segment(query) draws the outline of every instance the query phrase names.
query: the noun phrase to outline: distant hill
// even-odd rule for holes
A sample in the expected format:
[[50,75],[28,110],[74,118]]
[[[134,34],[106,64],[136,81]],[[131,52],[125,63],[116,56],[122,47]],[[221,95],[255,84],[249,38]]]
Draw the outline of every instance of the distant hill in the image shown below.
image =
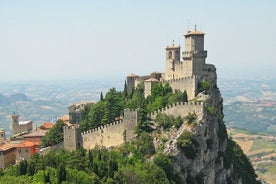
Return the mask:
[[0,93],[0,106],[2,106],[9,105],[11,102],[9,98],[4,95]]
[[20,93],[15,93],[17,94],[13,94],[9,97],[12,102],[24,101],[28,101],[28,97],[24,94]]
[[221,85],[220,86],[224,100],[224,112],[225,116],[224,120],[226,125],[229,127],[235,127],[241,129],[246,130],[252,133],[256,133],[269,134],[276,135],[276,80],[236,80],[224,79],[220,81]]

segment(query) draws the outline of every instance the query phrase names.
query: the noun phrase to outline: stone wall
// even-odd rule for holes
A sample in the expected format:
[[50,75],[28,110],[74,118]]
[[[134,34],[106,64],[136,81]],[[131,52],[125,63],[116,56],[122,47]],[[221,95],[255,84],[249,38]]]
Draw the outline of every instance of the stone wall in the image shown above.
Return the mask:
[[168,106],[152,113],[150,115],[151,118],[154,119],[158,113],[163,113],[169,115],[178,116],[178,115],[182,117],[183,118],[189,114],[194,112],[197,114],[198,118],[198,119],[202,119],[204,114],[204,103],[202,102],[188,102],[182,103],[184,102],[178,102],[178,103],[171,105]]
[[[124,117],[122,120],[118,121],[102,126],[80,133],[80,130],[78,126],[64,127],[64,149],[71,151],[75,150],[79,147],[83,147],[85,149],[93,149],[96,145],[100,146],[109,147],[118,146],[122,144],[126,141],[128,141],[132,139],[136,136],[134,132],[136,126],[138,122],[139,110],[133,110],[125,109],[124,113]],[[196,102],[194,103],[190,102],[183,103],[177,103],[161,109],[149,115],[153,120],[158,113],[164,113],[168,115],[180,116],[183,117],[187,116],[189,112],[191,113],[195,112],[200,120],[202,119],[204,111],[204,106],[202,102]]]
[[23,124],[12,124],[13,132],[14,135],[22,132],[30,132],[32,130],[32,126],[33,122],[31,121],[27,122],[29,123]]
[[112,123],[84,132],[81,134],[82,140],[83,141],[82,145],[84,149],[91,149],[95,147],[96,145],[101,146],[109,147],[116,146],[120,145],[134,137],[134,130],[136,126],[138,121],[139,111],[126,109],[124,112],[124,117],[122,120]]
[[197,86],[199,81],[199,77],[197,76],[189,76],[191,77],[187,77],[176,79],[166,80],[162,82],[165,83],[169,83],[170,87],[174,90],[180,90],[182,92],[186,91],[187,92],[188,100],[190,100],[194,98],[196,96],[197,92]]

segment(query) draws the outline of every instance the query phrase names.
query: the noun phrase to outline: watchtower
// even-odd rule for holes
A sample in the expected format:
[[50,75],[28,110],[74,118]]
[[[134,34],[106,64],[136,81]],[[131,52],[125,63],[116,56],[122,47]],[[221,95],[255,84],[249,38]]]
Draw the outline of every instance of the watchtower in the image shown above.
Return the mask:
[[205,60],[207,56],[207,51],[204,50],[204,35],[206,35],[202,32],[197,30],[196,25],[194,31],[189,31],[184,35],[185,37],[185,50],[182,54],[184,67],[184,77],[187,76],[198,75],[202,75],[203,69],[205,64]]
[[180,65],[180,48],[179,44],[177,47],[173,42],[172,46],[167,46],[166,49],[166,74],[165,79],[167,80],[174,79],[176,76],[179,69],[178,69]]
[[127,78],[127,94],[130,95],[131,95],[135,88],[135,81],[138,77],[139,79],[139,76],[135,74],[131,73],[133,74],[128,75]]
[[63,129],[64,137],[64,141],[63,145],[65,150],[70,151],[76,150],[76,149],[81,147],[82,145],[80,130],[78,125],[75,125],[71,126],[64,126]]

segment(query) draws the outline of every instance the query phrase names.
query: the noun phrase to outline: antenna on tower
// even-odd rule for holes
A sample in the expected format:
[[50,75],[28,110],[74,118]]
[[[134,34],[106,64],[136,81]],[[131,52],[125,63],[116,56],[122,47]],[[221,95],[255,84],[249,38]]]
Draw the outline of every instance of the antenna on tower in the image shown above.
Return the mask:
[[197,31],[197,24],[194,25],[194,30]]
[[168,34],[166,34],[166,39],[167,45],[168,47]]
[[187,33],[190,29],[190,19],[188,17],[187,24]]
[[174,41],[173,39],[172,44],[174,47]]

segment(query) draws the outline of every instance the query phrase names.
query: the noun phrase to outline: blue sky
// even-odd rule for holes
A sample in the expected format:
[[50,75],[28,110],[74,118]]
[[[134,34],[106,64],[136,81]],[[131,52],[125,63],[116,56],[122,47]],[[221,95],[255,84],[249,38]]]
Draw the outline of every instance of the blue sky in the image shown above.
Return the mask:
[[200,30],[206,33],[205,38],[205,47],[208,52],[207,62],[217,65],[218,77],[232,77],[255,78],[276,77],[276,57],[275,53],[276,45],[276,1],[272,0],[248,0],[240,1],[236,0],[224,2],[220,1],[176,1],[150,0],[144,1],[118,0],[114,1],[108,0],[89,1],[81,0],[76,1],[64,0],[57,1],[53,0],[42,1],[34,0],[0,0],[0,81],[19,80],[88,79],[122,78],[129,73],[146,74],[155,71],[163,72],[165,68],[165,47],[174,40],[184,48],[183,40],[183,34],[196,23]]

